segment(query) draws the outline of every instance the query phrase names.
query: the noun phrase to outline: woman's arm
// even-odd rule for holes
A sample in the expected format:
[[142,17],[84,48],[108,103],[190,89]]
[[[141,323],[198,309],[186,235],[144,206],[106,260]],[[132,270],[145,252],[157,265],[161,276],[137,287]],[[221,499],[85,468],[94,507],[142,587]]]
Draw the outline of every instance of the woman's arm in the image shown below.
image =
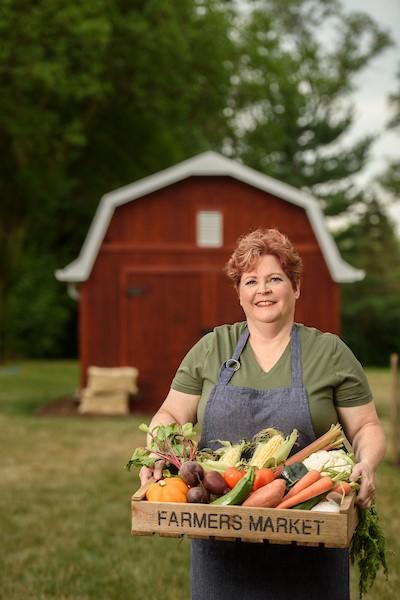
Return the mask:
[[[200,397],[199,395],[191,395],[177,391],[171,388],[165,400],[158,411],[153,417],[150,423],[150,429],[151,429],[161,424],[165,425],[171,423],[183,424],[189,422],[195,424],[197,421],[197,408]],[[143,485],[151,476],[156,480],[160,479],[162,475],[162,470],[164,465],[163,461],[157,461],[153,469],[143,467],[140,471],[140,478]]]
[[197,408],[200,396],[180,392],[171,388],[165,400],[158,411],[153,417],[150,424],[151,428],[161,424],[176,423],[183,424],[187,422],[192,422],[194,425],[197,421]]
[[357,498],[357,503],[362,508],[366,508],[370,506],[375,490],[375,473],[378,466],[385,454],[386,450],[386,442],[384,432],[376,412],[375,403],[372,401],[364,405],[353,407],[337,407],[338,416],[345,433],[353,448],[357,462],[352,473],[352,479],[359,480],[360,488]]

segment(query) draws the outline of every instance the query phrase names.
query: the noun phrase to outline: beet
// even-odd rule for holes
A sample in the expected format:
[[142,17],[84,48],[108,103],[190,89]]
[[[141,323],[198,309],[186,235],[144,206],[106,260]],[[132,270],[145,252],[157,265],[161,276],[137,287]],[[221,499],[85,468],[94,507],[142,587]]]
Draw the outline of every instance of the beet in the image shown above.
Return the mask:
[[225,481],[223,476],[219,472],[213,471],[205,471],[203,480],[203,484],[206,489],[213,494],[220,496],[224,494],[230,490]]
[[194,461],[188,461],[183,463],[179,471],[179,475],[189,487],[193,487],[197,486],[203,479],[204,475],[204,471],[202,466],[198,462]]
[[187,494],[187,501],[190,503],[209,503],[210,499],[210,495],[207,489],[201,484],[190,488]]

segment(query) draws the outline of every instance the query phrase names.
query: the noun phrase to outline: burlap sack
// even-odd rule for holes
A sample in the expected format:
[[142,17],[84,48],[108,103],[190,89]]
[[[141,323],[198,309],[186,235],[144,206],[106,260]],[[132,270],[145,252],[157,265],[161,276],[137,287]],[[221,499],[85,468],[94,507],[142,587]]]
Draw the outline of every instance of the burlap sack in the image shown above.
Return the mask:
[[88,369],[88,381],[87,386],[91,391],[103,393],[106,392],[115,392],[120,391],[127,392],[131,394],[137,394],[138,390],[137,382],[138,376],[138,370],[134,367],[124,367],[106,368],[94,366],[90,366]]
[[103,392],[94,392],[90,389],[86,388],[82,390],[81,395],[80,403],[78,407],[78,412],[81,414],[104,415],[125,415],[129,413],[129,393],[125,391]]

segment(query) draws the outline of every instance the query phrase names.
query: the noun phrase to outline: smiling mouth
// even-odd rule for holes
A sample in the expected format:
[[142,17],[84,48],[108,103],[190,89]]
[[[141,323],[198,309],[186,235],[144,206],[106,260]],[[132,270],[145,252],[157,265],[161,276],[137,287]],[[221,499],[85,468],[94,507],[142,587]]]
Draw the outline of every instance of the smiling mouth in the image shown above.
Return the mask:
[[269,300],[263,300],[255,303],[257,307],[266,307],[271,306],[275,304],[275,301]]

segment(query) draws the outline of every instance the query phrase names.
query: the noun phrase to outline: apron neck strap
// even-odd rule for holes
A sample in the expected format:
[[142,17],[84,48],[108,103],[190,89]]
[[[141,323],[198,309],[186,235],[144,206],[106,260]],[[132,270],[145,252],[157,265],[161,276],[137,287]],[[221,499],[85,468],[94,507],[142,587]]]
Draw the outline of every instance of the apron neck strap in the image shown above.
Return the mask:
[[298,327],[295,322],[292,327],[291,336],[291,360],[292,382],[292,388],[302,388],[303,386],[301,355],[300,341],[299,336]]
[[[219,375],[218,383],[220,384],[227,385],[235,373],[240,367],[240,363],[239,358],[248,340],[250,333],[247,324],[238,341],[237,345],[231,358],[222,364]],[[294,388],[303,387],[301,357],[300,344],[297,325],[294,323],[292,327],[291,336],[291,364],[292,386]]]

